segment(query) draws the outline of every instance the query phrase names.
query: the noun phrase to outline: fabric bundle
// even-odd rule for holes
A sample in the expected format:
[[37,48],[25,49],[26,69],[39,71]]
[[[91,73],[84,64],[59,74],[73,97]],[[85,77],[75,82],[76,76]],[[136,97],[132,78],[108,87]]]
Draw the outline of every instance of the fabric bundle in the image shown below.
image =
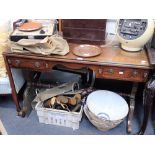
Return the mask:
[[69,47],[67,41],[60,36],[58,35],[52,35],[54,36],[47,37],[43,39],[22,39],[17,42],[11,42],[11,50],[14,52],[26,53],[30,53],[46,55],[50,55],[54,54],[59,55],[66,55],[69,51]]

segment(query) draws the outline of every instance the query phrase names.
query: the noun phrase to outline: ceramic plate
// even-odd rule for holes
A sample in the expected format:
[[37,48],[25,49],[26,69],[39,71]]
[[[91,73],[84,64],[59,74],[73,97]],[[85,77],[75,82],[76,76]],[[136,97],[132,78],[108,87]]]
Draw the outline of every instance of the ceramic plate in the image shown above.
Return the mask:
[[101,54],[101,50],[100,47],[93,45],[85,44],[81,44],[83,45],[79,45],[73,48],[73,52],[76,56],[83,57],[93,57],[98,55]]
[[124,98],[117,94],[113,92],[105,90],[98,90],[93,92],[89,95],[88,95],[86,103],[88,106],[89,110],[95,114],[97,116],[104,119],[109,120],[113,120],[111,121],[118,120],[119,120],[127,116],[129,108],[128,109],[128,105]]

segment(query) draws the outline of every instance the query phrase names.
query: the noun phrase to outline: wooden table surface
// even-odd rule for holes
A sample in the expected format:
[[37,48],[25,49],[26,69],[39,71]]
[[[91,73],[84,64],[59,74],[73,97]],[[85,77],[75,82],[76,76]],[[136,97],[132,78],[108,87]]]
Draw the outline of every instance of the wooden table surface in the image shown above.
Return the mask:
[[100,46],[101,48],[101,54],[97,56],[88,58],[85,58],[79,57],[73,54],[73,48],[78,45],[77,44],[69,43],[70,51],[67,55],[63,56],[53,55],[49,56],[45,56],[33,54],[21,53],[18,52],[18,55],[15,53],[11,52],[7,52],[10,56],[10,54],[12,55],[16,54],[17,57],[19,54],[19,58],[22,55],[27,56],[36,57],[34,58],[45,57],[43,58],[49,60],[54,58],[56,60],[60,59],[60,61],[72,61],[77,63],[81,63],[92,64],[116,66],[127,67],[138,68],[149,69],[150,67],[150,65],[146,51],[144,50],[141,51],[136,53],[127,52],[123,50],[118,47],[104,47]]
[[[128,66],[144,68],[150,68],[150,65],[148,59],[147,54],[144,49],[141,52],[135,53],[126,52],[118,47],[104,47],[100,46],[102,51],[100,55],[93,57],[89,58],[85,58],[81,59],[81,61],[86,61],[97,62],[99,64],[112,64],[118,66]],[[65,56],[61,56],[61,58],[70,59],[80,60],[78,57],[73,54],[73,52],[72,52],[74,47],[78,45],[75,44],[70,44],[70,52],[69,54]]]

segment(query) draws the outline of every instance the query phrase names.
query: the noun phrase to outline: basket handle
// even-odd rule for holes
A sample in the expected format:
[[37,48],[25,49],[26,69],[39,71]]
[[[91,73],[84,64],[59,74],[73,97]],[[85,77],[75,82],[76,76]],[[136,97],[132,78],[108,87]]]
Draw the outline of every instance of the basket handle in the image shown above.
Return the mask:
[[98,113],[97,116],[102,119],[105,120],[110,120],[110,118],[108,114],[101,112],[103,113]]

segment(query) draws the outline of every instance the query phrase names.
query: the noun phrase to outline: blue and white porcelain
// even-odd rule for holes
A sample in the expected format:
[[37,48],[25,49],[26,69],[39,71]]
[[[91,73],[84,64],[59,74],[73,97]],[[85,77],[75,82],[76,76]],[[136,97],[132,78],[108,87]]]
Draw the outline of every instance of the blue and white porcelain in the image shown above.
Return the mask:
[[113,121],[122,119],[126,117],[128,113],[129,109],[128,105],[124,98],[117,94],[113,92],[106,90],[97,90],[88,95],[86,103],[90,111],[96,115],[98,117],[102,119]]

